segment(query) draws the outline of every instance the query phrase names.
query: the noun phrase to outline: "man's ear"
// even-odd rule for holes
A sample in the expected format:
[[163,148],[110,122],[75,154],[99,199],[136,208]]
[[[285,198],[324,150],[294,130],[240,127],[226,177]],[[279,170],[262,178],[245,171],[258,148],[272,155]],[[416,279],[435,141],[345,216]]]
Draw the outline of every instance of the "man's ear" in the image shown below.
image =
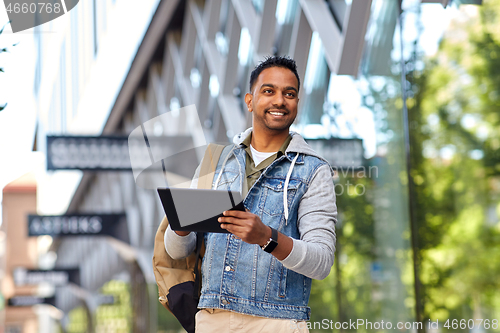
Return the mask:
[[251,93],[246,93],[245,98],[245,103],[247,106],[247,110],[250,112],[254,111],[253,110],[252,106],[253,96]]

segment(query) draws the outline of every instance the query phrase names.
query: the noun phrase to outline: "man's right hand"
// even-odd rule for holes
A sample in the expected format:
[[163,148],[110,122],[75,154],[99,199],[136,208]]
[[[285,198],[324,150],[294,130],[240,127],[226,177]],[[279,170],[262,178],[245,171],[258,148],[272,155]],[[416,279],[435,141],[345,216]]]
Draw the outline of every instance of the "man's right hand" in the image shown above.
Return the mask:
[[186,236],[191,232],[189,231],[174,231],[177,235],[182,236]]

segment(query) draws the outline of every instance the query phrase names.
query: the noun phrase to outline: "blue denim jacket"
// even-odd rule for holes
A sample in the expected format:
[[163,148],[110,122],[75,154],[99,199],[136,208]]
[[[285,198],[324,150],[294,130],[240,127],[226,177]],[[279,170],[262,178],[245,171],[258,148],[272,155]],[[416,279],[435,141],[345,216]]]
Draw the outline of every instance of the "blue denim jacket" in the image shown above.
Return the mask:
[[[308,303],[311,287],[311,278],[287,269],[272,255],[262,250],[259,245],[246,243],[230,234],[218,233],[208,233],[205,237],[206,250],[202,264],[202,287],[199,308],[218,308],[251,315],[275,318],[306,320],[310,319],[310,309]],[[317,156],[287,151],[286,154],[275,160],[262,174],[249,191],[244,200],[245,207],[251,212],[259,216],[263,223],[294,239],[300,238],[297,222],[298,207],[302,197],[307,190],[313,176],[319,167],[328,163]],[[241,191],[245,176],[246,151],[237,145],[225,147],[216,169],[213,185],[213,189]],[[288,220],[285,219],[284,206],[284,195],[285,183],[290,167],[293,167],[286,190],[288,211]],[[220,176],[221,168],[223,172]]]

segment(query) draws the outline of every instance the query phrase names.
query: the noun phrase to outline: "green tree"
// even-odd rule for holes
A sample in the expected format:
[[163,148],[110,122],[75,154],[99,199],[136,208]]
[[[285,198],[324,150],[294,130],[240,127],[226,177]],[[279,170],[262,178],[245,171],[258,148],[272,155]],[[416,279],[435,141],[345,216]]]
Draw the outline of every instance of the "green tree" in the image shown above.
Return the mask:
[[416,93],[408,101],[412,146],[411,159],[413,168],[411,173],[415,188],[419,240],[420,278],[423,286],[424,312],[426,318],[444,320],[448,318],[484,318],[500,314],[500,299],[496,292],[500,286],[500,226],[498,221],[500,192],[499,180],[500,168],[500,40],[498,33],[500,26],[500,3],[491,1],[484,1],[482,6],[468,7],[460,12],[461,20],[453,22],[446,32],[436,56],[424,60],[425,66],[423,70],[410,73],[408,77]]

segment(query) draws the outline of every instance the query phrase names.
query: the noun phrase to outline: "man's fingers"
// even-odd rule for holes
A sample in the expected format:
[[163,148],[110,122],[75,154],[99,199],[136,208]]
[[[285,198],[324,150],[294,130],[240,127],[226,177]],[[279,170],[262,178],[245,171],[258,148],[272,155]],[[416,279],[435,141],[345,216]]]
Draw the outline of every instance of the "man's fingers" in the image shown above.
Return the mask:
[[238,236],[242,232],[243,228],[242,226],[237,225],[229,223],[221,223],[221,228],[226,230],[233,234],[234,234]]
[[244,211],[246,212],[235,210],[227,210],[229,211],[224,211],[223,214],[225,216],[231,216],[240,218],[244,218],[248,217],[249,213],[250,215],[251,213]]
[[221,223],[231,224],[238,225],[242,224],[242,220],[240,219],[228,216],[223,216],[225,217],[220,217],[218,218],[218,222]]
[[252,244],[256,244],[262,232],[258,230],[262,230],[261,226],[264,226],[258,216],[249,212],[237,211],[225,211],[223,216],[218,218],[221,228],[228,231],[245,242]]

